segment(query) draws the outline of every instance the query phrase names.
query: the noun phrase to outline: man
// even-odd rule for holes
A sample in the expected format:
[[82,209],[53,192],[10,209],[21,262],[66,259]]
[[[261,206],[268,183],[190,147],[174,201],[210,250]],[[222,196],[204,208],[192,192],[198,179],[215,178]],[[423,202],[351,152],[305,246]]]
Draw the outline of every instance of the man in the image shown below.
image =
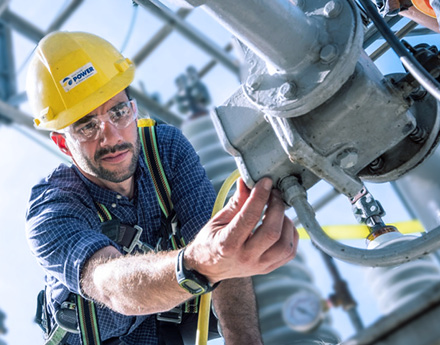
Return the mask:
[[[143,156],[137,129],[137,108],[126,89],[133,80],[134,67],[130,60],[125,58],[107,41],[89,33],[57,32],[49,35],[40,42],[29,68],[27,88],[37,127],[52,131],[51,137],[62,152],[72,158],[73,166],[62,165],[32,190],[27,218],[27,238],[33,253],[46,273],[48,309],[51,326],[55,327],[54,317],[72,293],[96,302],[100,336],[104,344],[158,344],[161,332],[156,314],[168,311],[194,297],[176,278],[177,262],[206,282],[209,289],[220,283],[213,293],[213,302],[226,344],[261,344],[254,295],[250,276],[267,273],[292,259],[296,252],[298,235],[292,223],[284,214],[284,204],[278,191],[272,189],[272,181],[268,178],[261,179],[251,191],[240,180],[235,194],[224,209],[208,222],[215,194],[193,149],[177,129],[163,125],[156,128],[159,155],[171,190],[171,197],[180,225],[180,231],[187,245],[185,251],[171,250],[169,244],[164,251],[126,254],[122,247],[101,233],[102,222],[97,215],[101,204],[113,218],[131,227],[140,226],[143,230],[140,240],[147,246],[154,248],[160,237],[163,218],[153,183]],[[69,333],[63,341],[68,344],[80,344],[79,334]],[[266,211],[261,223],[254,231],[266,206]]]
[[440,20],[436,14],[440,11],[440,0],[374,0],[379,11],[383,16],[390,15],[394,15],[398,14],[406,17],[430,29],[435,32],[439,33],[440,31],[438,20]]

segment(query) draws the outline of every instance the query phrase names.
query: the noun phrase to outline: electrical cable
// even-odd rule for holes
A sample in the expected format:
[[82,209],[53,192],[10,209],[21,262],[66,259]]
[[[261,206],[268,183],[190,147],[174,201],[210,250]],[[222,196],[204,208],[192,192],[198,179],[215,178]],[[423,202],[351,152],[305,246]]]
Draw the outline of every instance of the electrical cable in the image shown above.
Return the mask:
[[133,3],[133,10],[129,28],[126,35],[123,43],[121,47],[120,52],[123,53],[128,43],[134,28],[135,23],[137,18],[138,9],[139,5],[137,3]]
[[440,85],[426,69],[416,60],[414,56],[409,53],[402,43],[398,40],[394,34],[377,11],[371,0],[359,0],[370,18],[371,18],[378,30],[386,40],[398,56],[401,62],[420,84],[433,96],[440,101]]
[[[198,322],[196,340],[195,345],[206,345],[208,340],[209,322],[211,301],[212,293],[207,293],[202,295],[200,301]],[[224,182],[217,196],[213,209],[211,218],[215,216],[216,213],[222,209],[224,205],[229,192],[235,182],[240,176],[239,170],[234,170],[230,175]]]

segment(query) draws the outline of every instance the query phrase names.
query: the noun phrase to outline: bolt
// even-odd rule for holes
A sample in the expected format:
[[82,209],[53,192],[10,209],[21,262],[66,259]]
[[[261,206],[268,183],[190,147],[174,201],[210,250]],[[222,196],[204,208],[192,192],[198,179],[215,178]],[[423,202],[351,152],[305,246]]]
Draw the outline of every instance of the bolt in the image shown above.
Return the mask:
[[261,85],[261,76],[259,75],[252,75],[248,77],[247,81],[247,85],[250,89],[252,91],[257,91]]
[[372,173],[376,173],[381,171],[384,166],[384,160],[380,157],[370,163],[369,168],[369,169]]
[[289,99],[293,99],[296,93],[296,85],[292,82],[285,82],[280,86],[278,94],[279,94],[280,98],[288,100]]
[[326,4],[324,8],[324,15],[328,18],[334,18],[338,16],[342,11],[343,7],[342,3],[338,0],[332,0],[327,3]]
[[373,206],[370,207],[370,211],[373,212],[375,212],[377,209],[377,207],[373,205]]
[[427,136],[427,134],[426,130],[421,127],[417,126],[416,127],[413,131],[409,136],[409,138],[413,141],[417,143],[422,143],[426,140]]
[[328,44],[323,47],[322,48],[320,52],[320,58],[323,63],[329,64],[335,60],[338,55],[338,49],[336,45],[332,44]]
[[354,149],[347,149],[349,150],[345,150],[337,155],[336,159],[336,163],[343,169],[347,169],[351,168],[357,164],[358,160],[358,155],[356,150]]

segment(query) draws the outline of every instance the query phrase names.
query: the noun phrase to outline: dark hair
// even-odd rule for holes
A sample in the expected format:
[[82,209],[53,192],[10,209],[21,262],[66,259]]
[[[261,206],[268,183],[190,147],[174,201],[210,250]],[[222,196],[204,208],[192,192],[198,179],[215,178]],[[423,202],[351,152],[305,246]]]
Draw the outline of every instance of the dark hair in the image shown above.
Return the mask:
[[130,87],[129,86],[124,89],[124,90],[129,100],[131,100],[129,89]]

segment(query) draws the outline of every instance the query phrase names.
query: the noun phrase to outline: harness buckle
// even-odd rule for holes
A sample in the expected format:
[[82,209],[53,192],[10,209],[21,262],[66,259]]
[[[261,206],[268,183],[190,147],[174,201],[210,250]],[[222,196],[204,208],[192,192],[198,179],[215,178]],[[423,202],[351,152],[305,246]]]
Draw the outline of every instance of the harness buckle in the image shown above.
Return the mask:
[[56,312],[54,317],[56,322],[58,326],[68,332],[76,334],[80,333],[78,327],[78,323],[76,309],[76,304],[70,301],[66,301],[62,303],[62,304],[60,309]]
[[[132,228],[136,230],[136,232],[129,246],[130,247],[123,246],[123,250],[127,253],[129,254],[133,251],[136,246],[145,253],[155,250],[152,247],[145,243],[141,241],[140,242],[140,237],[143,231],[143,230],[140,226],[136,225],[135,224]],[[128,227],[128,226],[123,225],[123,226]]]
[[182,306],[178,306],[168,311],[160,313],[156,316],[158,321],[170,322],[171,323],[180,324],[182,321]]

